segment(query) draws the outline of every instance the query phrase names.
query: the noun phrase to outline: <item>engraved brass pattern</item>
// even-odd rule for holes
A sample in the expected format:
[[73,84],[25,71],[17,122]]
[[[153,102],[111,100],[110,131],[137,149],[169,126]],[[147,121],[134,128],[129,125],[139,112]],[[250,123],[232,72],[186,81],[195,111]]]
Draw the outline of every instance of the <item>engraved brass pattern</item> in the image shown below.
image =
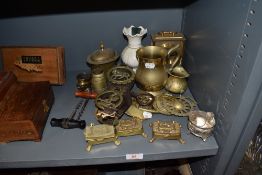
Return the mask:
[[133,70],[126,66],[117,66],[112,68],[108,71],[107,76],[108,81],[114,84],[127,84],[133,82],[135,78],[135,72],[134,74]]
[[103,110],[108,109],[112,109],[116,110],[123,102],[123,97],[121,93],[119,93],[116,91],[108,90],[110,91],[105,91],[100,94],[96,97],[95,103],[98,108]]
[[104,124],[98,125],[91,124],[90,126],[87,126],[84,132],[85,138],[88,143],[86,150],[90,152],[92,148],[93,145],[97,144],[101,144],[110,142],[114,142],[116,144],[114,145],[119,145],[121,143],[117,138],[116,133],[115,135],[115,130],[113,126]]
[[42,102],[43,107],[43,111],[46,112],[50,111],[49,110],[49,105],[48,107],[47,102],[48,101],[44,100]]
[[192,110],[196,108],[196,102],[188,97],[182,96],[173,96],[170,94],[163,94],[158,96],[157,96],[155,101],[153,105],[154,107],[157,111],[166,115],[186,116],[188,116],[188,113]]
[[144,132],[142,121],[143,120],[132,118],[134,119],[123,119],[119,120],[119,124],[116,126],[117,136],[126,136],[141,135],[146,138],[147,136]]
[[181,138],[181,126],[178,122],[174,121],[160,121],[158,120],[150,124],[150,127],[152,127],[152,136],[153,136],[151,140],[150,141],[151,143],[155,141],[157,139],[174,139],[179,140],[180,143],[183,144],[186,142]]

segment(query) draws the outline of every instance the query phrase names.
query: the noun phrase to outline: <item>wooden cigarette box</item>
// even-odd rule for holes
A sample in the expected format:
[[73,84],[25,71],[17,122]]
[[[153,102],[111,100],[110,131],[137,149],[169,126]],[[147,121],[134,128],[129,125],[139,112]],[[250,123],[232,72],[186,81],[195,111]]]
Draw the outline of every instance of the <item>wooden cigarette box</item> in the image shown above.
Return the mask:
[[50,110],[54,100],[54,97],[52,89],[48,81],[36,82],[18,82],[15,76],[12,72],[0,72],[0,143],[4,143],[12,141],[24,140],[28,140],[41,141],[42,135],[48,116]]
[[64,84],[65,80],[64,49],[63,47],[24,47],[14,46],[12,47],[1,47],[1,56],[3,63],[4,71],[12,71],[17,77],[18,81],[31,82],[44,81],[48,81],[52,84],[57,84],[59,85]]

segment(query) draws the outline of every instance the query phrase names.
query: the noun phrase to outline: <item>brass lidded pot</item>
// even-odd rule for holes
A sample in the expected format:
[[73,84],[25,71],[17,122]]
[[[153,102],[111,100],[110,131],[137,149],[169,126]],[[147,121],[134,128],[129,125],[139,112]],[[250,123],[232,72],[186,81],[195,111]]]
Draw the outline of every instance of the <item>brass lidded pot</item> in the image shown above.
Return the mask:
[[136,73],[135,79],[138,87],[143,90],[146,91],[160,91],[164,86],[168,77],[164,67],[164,61],[168,55],[168,53],[166,49],[158,46],[147,46],[141,48],[137,50],[136,54],[139,61],[139,64]]
[[105,48],[103,42],[101,42],[100,45],[100,49],[95,51],[92,53],[87,57],[87,63],[92,66],[91,67],[92,71],[96,70],[97,69],[105,71],[105,73],[106,73],[108,69],[109,69],[115,65],[117,60],[119,57],[118,53],[112,49],[110,48]]

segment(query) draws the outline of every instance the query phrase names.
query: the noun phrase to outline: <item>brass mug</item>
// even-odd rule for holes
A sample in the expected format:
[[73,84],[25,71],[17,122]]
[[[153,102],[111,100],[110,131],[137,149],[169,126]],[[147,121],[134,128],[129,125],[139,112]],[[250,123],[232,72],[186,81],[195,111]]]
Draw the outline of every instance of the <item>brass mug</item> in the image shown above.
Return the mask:
[[168,77],[164,67],[164,60],[168,57],[168,53],[166,49],[158,46],[146,46],[137,50],[136,54],[139,61],[139,64],[136,73],[135,79],[138,87],[143,90],[148,91],[157,91],[161,90],[164,86]]

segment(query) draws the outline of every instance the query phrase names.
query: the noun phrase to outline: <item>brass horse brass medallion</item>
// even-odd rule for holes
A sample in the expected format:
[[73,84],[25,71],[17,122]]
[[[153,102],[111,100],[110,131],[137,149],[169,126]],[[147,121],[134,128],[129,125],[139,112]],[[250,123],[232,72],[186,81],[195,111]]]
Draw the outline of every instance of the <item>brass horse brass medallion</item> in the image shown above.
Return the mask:
[[150,127],[152,127],[152,136],[153,136],[150,142],[152,142],[157,139],[174,139],[179,140],[180,143],[183,144],[186,142],[181,138],[181,126],[178,122],[174,121],[159,121],[159,120],[150,124]]
[[144,132],[143,127],[142,120],[138,119],[121,119],[120,121],[119,119],[119,124],[116,126],[117,136],[128,136],[137,135],[141,135],[146,138],[147,136]]
[[84,132],[85,138],[88,143],[87,147],[87,151],[91,151],[92,146],[96,144],[101,144],[103,143],[114,142],[116,146],[120,144],[120,141],[118,140],[113,126],[104,124],[98,125],[91,124],[90,126],[87,126]]
[[126,66],[117,66],[112,68],[108,71],[107,76],[108,80],[114,84],[126,84],[130,83],[135,80],[135,75],[132,69],[131,69]]
[[173,96],[169,94],[164,94],[157,96],[155,101],[153,105],[156,110],[166,115],[186,116],[187,116],[189,112],[195,108],[196,108],[196,102],[188,97],[180,96]]
[[119,93],[115,91],[109,91],[111,90],[107,91],[106,91],[100,94],[96,97],[95,103],[98,108],[103,110],[106,109],[112,109],[116,110],[123,102],[123,98],[122,94]]

